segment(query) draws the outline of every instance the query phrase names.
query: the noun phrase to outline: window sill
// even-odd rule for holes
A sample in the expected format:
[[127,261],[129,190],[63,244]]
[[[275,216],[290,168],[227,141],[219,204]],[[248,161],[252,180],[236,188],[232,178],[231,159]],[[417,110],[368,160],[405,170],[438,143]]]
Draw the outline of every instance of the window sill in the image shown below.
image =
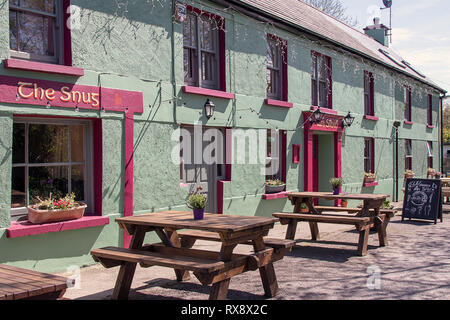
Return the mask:
[[34,235],[44,234],[63,231],[80,229],[108,225],[109,223],[109,217],[101,216],[85,216],[79,219],[61,222],[52,223],[44,224],[32,224],[28,221],[12,222],[10,227],[6,229],[7,238],[16,238]]
[[407,125],[413,125],[413,122],[408,120],[404,120],[404,124]]
[[194,94],[213,97],[227,99],[234,99],[235,97],[236,96],[232,93],[216,90],[198,87],[188,86],[183,86],[182,89],[184,93]]
[[376,180],[375,182],[367,183],[363,183],[363,187],[373,187],[378,186],[378,182]]
[[319,111],[324,113],[327,114],[337,115],[338,113],[339,112],[330,108],[319,107],[315,106],[311,106],[310,110],[313,111],[317,111],[315,110],[319,109]]
[[375,121],[379,121],[379,118],[374,116],[368,115],[364,115],[364,116],[363,118],[367,120]]
[[293,108],[293,103],[284,101],[277,100],[271,99],[265,99],[264,102],[266,105],[278,107],[289,108]]
[[433,125],[428,125],[427,123],[427,129],[433,129],[436,127]]
[[61,65],[44,63],[17,59],[5,59],[3,62],[5,68],[10,69],[14,69],[26,71],[40,72],[54,74],[71,76],[78,77],[84,76],[84,69]]
[[264,194],[262,195],[262,199],[266,200],[270,200],[279,199],[287,198],[287,193],[285,190],[284,192],[269,194]]

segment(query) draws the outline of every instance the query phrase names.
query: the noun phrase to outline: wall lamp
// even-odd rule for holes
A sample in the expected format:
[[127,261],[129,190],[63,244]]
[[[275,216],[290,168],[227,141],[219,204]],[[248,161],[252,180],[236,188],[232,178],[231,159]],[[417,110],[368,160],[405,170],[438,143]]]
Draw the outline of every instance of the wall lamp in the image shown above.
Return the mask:
[[210,100],[208,98],[204,106],[205,112],[206,117],[209,119],[213,116],[214,112],[215,104]]
[[323,121],[325,114],[318,109],[320,108],[317,108],[313,113],[310,119],[311,124],[317,124]]
[[345,127],[350,127],[352,125],[355,118],[351,115],[350,110],[347,115],[343,118],[342,126],[343,130]]

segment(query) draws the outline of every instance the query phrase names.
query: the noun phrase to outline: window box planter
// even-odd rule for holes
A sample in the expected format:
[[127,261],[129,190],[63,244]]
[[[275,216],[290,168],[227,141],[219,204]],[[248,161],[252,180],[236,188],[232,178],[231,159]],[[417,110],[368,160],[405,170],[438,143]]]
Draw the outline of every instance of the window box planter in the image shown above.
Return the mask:
[[414,174],[409,174],[405,173],[404,177],[405,179],[409,179],[414,178]]
[[35,206],[27,206],[28,212],[28,219],[31,223],[36,224],[40,224],[65,221],[79,219],[83,217],[87,205],[78,201],[79,207],[69,209],[65,210],[40,210],[33,207]]
[[364,182],[362,183],[367,184],[374,183],[376,181],[376,177],[364,177]]
[[270,194],[283,192],[285,188],[285,184],[281,185],[267,185],[266,183],[265,190],[266,194]]

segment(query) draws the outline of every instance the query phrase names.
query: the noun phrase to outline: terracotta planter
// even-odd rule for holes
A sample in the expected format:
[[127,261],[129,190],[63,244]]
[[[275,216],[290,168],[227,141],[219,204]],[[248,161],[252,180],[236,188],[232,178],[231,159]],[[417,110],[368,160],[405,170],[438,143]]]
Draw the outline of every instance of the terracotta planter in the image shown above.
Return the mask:
[[35,224],[39,224],[65,221],[78,219],[83,217],[87,205],[78,201],[79,207],[65,210],[39,210],[32,207],[34,206],[27,206],[28,212],[28,219],[31,223]]
[[309,209],[307,208],[305,209],[300,209],[300,212],[303,213],[309,213]]
[[364,177],[364,183],[371,183],[375,182],[376,178],[377,177],[370,177],[372,178],[368,177]]
[[274,186],[265,185],[265,192],[269,194],[274,193],[284,192],[285,184],[282,185]]
[[348,202],[346,201],[341,201],[341,207],[346,208],[347,208],[348,204]]

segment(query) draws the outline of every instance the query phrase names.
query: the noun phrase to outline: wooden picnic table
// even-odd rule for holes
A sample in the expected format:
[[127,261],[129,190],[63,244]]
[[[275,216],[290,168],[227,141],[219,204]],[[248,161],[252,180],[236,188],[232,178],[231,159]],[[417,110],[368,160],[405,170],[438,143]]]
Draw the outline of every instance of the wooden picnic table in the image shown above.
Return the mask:
[[[298,221],[308,221],[309,223],[313,242],[320,239],[318,225],[319,222],[324,223],[347,224],[354,225],[360,233],[358,245],[358,254],[362,256],[366,255],[368,239],[371,227],[376,227],[379,235],[380,246],[384,246],[388,244],[387,239],[386,229],[390,219],[394,213],[380,213],[380,208],[389,195],[379,194],[359,194],[341,193],[337,196],[327,192],[300,192],[296,193],[289,193],[288,197],[294,206],[293,213],[275,213],[272,215],[280,219],[281,224],[288,224],[286,239],[294,240]],[[314,199],[336,200],[340,199],[359,200],[363,202],[362,208],[358,209],[351,209],[352,212],[358,212],[353,216],[347,216],[332,214],[322,214],[324,207],[319,211],[314,204]],[[301,214],[301,206],[304,202],[308,208],[308,213]],[[343,211],[341,207],[335,207],[336,210],[332,207],[325,207],[330,211]]]
[[[91,251],[92,257],[104,266],[108,268],[120,265],[120,269],[112,298],[117,299],[127,299],[137,263],[144,267],[148,267],[156,265],[173,268],[178,281],[189,280],[189,271],[193,271],[194,274],[203,285],[212,284],[209,299],[226,299],[230,279],[234,276],[249,271],[259,269],[260,274],[266,296],[273,297],[278,293],[278,285],[273,265],[275,255],[273,247],[267,247],[263,239],[278,219],[270,217],[262,217],[212,214],[205,213],[203,220],[193,220],[193,212],[173,211],[166,211],[130,217],[119,218],[115,220],[132,238],[129,249],[109,247]],[[183,247],[177,231],[181,229],[195,230],[206,233],[215,233],[222,243],[220,252],[194,249],[190,245]],[[238,244],[245,244],[251,241],[254,250],[254,254],[237,254],[232,252]],[[161,244],[143,245],[145,234],[154,230],[161,240]]]
[[16,300],[20,299],[51,300],[62,298],[68,286],[68,279],[60,276],[29,270],[7,265],[0,264],[0,300]]

